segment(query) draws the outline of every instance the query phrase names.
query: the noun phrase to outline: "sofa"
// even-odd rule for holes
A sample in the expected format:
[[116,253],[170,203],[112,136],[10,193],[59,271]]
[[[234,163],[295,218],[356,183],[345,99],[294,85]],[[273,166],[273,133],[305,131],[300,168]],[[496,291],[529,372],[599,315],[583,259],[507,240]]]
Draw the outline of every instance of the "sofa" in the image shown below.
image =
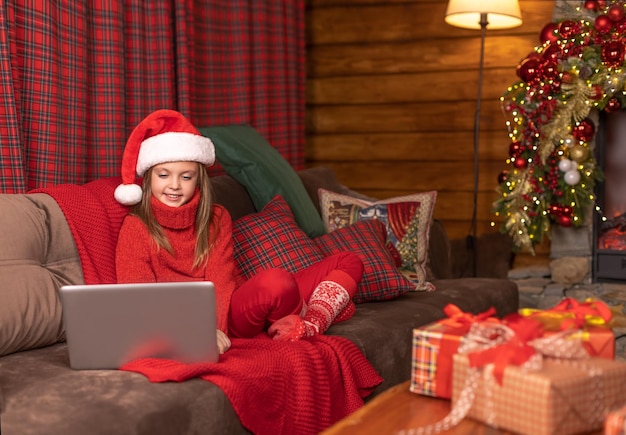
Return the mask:
[[[169,434],[227,434],[248,433],[224,393],[212,383],[197,379],[180,382],[152,383],[140,374],[115,370],[74,371],[70,368],[60,305],[56,292],[62,285],[84,283],[84,277],[78,250],[70,227],[58,203],[47,193],[0,194],[0,226],[4,233],[0,250],[0,426],[3,434]],[[468,312],[479,313],[493,307],[501,317],[518,309],[518,293],[516,285],[505,276],[453,277],[454,253],[441,223],[435,219],[430,224],[428,244],[428,272],[435,290],[409,292],[388,300],[359,303],[352,319],[331,326],[327,334],[345,337],[358,347],[384,380],[366,400],[395,385],[410,379],[412,330],[444,317],[444,307],[451,303]],[[234,222],[257,211],[246,188],[229,175],[212,176],[215,201],[225,206],[232,215]],[[324,167],[315,167],[297,171],[299,178],[319,212],[319,188],[351,195],[359,195],[338,182],[332,170]]]

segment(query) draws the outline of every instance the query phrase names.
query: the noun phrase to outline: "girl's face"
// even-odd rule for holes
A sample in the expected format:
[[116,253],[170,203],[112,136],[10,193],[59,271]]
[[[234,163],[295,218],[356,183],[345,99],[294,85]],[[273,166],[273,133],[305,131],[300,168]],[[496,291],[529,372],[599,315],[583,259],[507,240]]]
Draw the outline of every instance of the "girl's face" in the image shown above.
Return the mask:
[[198,183],[198,173],[200,165],[196,162],[178,161],[180,162],[171,162],[155,165],[152,170],[151,177],[151,185],[152,195],[162,203],[171,207],[179,207],[185,204],[192,198]]

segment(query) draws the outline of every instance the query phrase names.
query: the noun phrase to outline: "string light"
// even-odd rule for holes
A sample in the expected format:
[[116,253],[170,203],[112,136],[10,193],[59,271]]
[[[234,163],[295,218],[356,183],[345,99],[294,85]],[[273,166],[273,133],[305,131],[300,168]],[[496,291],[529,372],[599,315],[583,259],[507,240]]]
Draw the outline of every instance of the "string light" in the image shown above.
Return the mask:
[[[563,5],[572,12],[563,14],[566,18],[554,25],[555,31],[541,35],[542,41],[534,50],[535,55],[531,54],[519,64],[517,71],[521,80],[508,87],[500,99],[510,140],[519,144],[512,148],[505,164],[511,166],[498,188],[500,198],[494,202],[494,212],[507,218],[502,224],[502,230],[512,235],[517,248],[533,250],[533,244],[541,241],[542,235],[554,225],[573,226],[584,225],[585,209],[595,202],[593,189],[602,176],[592,151],[595,125],[588,117],[591,110],[607,110],[617,97],[626,97],[625,77],[621,75],[625,49],[603,51],[604,46],[615,41],[626,43],[626,28],[613,26],[609,31],[595,27],[596,17],[607,13],[610,6],[617,4],[624,5],[623,1],[610,3],[595,11]],[[549,61],[555,65],[554,69],[549,69]],[[569,167],[573,173],[560,169]],[[566,159],[568,164],[559,165]]]

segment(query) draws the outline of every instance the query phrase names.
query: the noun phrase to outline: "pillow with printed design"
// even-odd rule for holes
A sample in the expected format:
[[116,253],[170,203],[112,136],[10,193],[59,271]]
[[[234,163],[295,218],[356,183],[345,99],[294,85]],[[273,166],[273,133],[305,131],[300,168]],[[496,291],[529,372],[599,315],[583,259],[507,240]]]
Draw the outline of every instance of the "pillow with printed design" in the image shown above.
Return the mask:
[[429,233],[437,192],[431,191],[376,201],[368,201],[341,194],[323,189],[319,189],[320,207],[324,224],[327,231],[332,232],[365,220],[378,220],[384,223],[387,231],[386,247],[393,258],[398,269],[409,279],[414,283],[413,291],[431,291],[435,289],[434,285],[427,281],[427,268]]
[[314,242],[326,256],[339,252],[346,251],[354,252],[361,258],[364,268],[363,275],[356,293],[352,299],[357,304],[367,302],[391,300],[414,289],[414,284],[401,273],[396,266],[393,258],[385,247],[386,231],[385,225],[381,222],[376,220],[364,220],[351,225],[340,228],[328,234],[315,238]]

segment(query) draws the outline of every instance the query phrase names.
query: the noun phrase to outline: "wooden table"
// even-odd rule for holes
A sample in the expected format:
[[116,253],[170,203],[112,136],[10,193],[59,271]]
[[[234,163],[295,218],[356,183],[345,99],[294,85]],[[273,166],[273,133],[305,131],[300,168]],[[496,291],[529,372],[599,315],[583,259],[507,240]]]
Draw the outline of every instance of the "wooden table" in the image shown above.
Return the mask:
[[[394,434],[401,430],[417,429],[439,421],[449,414],[451,404],[449,400],[442,399],[425,396],[410,392],[409,387],[411,382],[407,381],[389,389],[374,398],[363,407],[334,425],[321,434],[326,435],[351,435],[355,434],[372,435]],[[466,418],[450,430],[439,432],[439,434],[472,435],[513,435],[512,432],[492,428],[470,418]],[[602,434],[601,430],[593,434]]]

